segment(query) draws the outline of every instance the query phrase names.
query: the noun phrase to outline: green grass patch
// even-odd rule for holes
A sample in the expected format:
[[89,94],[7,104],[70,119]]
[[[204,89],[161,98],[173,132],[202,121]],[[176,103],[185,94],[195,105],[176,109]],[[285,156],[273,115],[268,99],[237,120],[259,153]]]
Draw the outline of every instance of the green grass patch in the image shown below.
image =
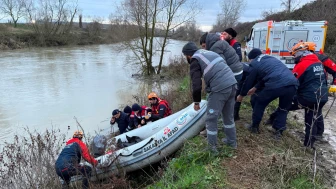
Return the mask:
[[311,188],[320,189],[324,188],[319,184],[314,184],[310,178],[306,175],[298,175],[298,176],[292,179],[291,179],[289,187],[295,189],[309,189]]
[[191,77],[187,76],[183,78],[181,82],[179,87],[179,91],[182,92],[189,90],[190,82],[190,78]]
[[224,188],[226,175],[225,170],[221,165],[222,159],[228,157],[233,157],[233,151],[229,148],[225,147],[221,147],[219,150],[220,154],[216,156],[206,150],[206,139],[198,136],[186,142],[184,146],[177,154],[175,158],[168,162],[168,165],[163,175],[158,182],[148,187],[149,189],[160,188],[165,188],[169,189],[178,188]]

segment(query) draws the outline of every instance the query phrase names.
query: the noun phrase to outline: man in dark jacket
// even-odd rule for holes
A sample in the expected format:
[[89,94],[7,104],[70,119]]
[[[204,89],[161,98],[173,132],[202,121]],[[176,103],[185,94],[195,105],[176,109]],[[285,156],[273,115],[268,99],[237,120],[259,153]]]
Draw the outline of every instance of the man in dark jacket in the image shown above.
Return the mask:
[[230,68],[225,64],[225,60],[220,56],[213,52],[201,49],[200,51],[193,42],[189,42],[183,47],[182,51],[190,65],[190,75],[192,82],[192,93],[194,104],[194,108],[196,111],[200,109],[201,94],[202,88],[202,82],[201,78],[203,77],[206,85],[206,90],[209,94],[208,99],[206,123],[207,137],[210,151],[217,153],[217,123],[218,117],[221,113],[224,125],[224,131],[227,138],[222,140],[228,145],[234,148],[237,148],[236,135],[236,130],[233,116],[233,112],[235,100],[236,85],[237,81],[235,80],[234,75]]
[[127,131],[126,130],[129,124],[129,117],[126,113],[122,112],[117,109],[115,109],[114,111],[113,109],[112,115],[112,119],[111,117],[110,124],[112,125],[116,122],[118,125],[119,130],[120,134],[122,134]]
[[152,113],[150,108],[143,105],[143,106],[138,105],[140,104],[134,103],[132,106],[132,113],[134,125],[135,128],[139,128],[145,125],[146,125],[149,120],[149,118],[148,114]]
[[243,71],[243,66],[239,59],[239,57],[236,52],[235,49],[232,48],[227,41],[223,40],[220,39],[220,34],[214,33],[206,33],[201,37],[200,41],[201,45],[207,50],[214,52],[220,55],[225,61],[232,71],[238,83],[241,80]]
[[[249,128],[250,131],[254,133],[259,133],[259,125],[262,119],[266,106],[271,102],[277,98],[279,98],[279,111],[272,127],[276,130],[275,135],[276,139],[279,139],[286,128],[286,122],[288,111],[291,106],[291,102],[296,92],[298,84],[297,80],[291,72],[281,61],[274,57],[266,55],[263,55],[260,49],[254,49],[249,53],[248,58],[252,60],[250,64],[252,69],[242,88],[242,92],[240,94],[237,98],[237,101],[242,101],[243,96],[249,95],[253,95],[257,89],[264,85],[262,90],[256,95],[255,100],[256,101],[253,108],[252,123]],[[253,84],[258,83],[255,85]]]
[[57,175],[60,176],[65,183],[66,186],[68,186],[70,182],[72,176],[76,175],[81,174],[83,175],[82,186],[84,188],[89,188],[88,180],[91,174],[92,168],[86,165],[81,165],[80,162],[82,157],[88,162],[94,166],[98,166],[98,161],[91,156],[87,147],[82,141],[83,135],[83,131],[75,131],[72,139],[68,140],[65,147],[61,152],[57,160],[56,159],[55,167]]
[[232,28],[228,28],[224,30],[225,31],[221,33],[221,35],[222,39],[226,40],[230,45],[231,46],[235,49],[238,56],[239,56],[239,60],[242,61],[242,57],[241,44],[235,39],[237,35],[237,32]]

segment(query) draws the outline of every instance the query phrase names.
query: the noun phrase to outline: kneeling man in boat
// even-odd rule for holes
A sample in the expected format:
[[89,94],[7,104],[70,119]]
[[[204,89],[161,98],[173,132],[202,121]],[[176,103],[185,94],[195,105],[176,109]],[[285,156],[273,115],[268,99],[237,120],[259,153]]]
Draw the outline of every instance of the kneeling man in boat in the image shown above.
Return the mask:
[[132,115],[134,116],[133,121],[134,119],[134,126],[135,128],[139,128],[145,125],[149,120],[149,116],[147,115],[151,114],[152,110],[149,107],[145,106],[140,106],[140,105],[136,103],[132,105]]
[[119,127],[120,134],[122,134],[128,131],[126,130],[129,124],[129,116],[125,113],[121,111],[118,110],[120,109],[115,109],[114,111],[113,109],[112,115],[112,119],[111,117],[110,124],[113,125],[115,123],[119,124],[118,125],[118,129]]
[[159,98],[157,94],[153,92],[152,92],[148,95],[148,99],[151,105],[152,112],[149,114],[148,115],[150,121],[155,121],[162,118],[166,117],[172,114],[172,111],[170,107],[169,108],[169,104],[166,100]]

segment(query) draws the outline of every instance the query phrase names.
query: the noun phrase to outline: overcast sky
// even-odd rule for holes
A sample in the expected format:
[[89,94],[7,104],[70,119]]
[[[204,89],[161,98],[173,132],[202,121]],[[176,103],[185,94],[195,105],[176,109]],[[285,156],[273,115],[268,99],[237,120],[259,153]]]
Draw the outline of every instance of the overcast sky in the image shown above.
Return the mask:
[[[246,8],[243,12],[241,16],[240,21],[244,22],[247,21],[253,21],[260,18],[263,11],[270,10],[271,9],[275,11],[280,10],[285,8],[281,6],[281,0],[245,0],[247,4]],[[88,0],[78,0],[80,6],[83,12],[83,16],[87,15],[103,17],[108,19],[109,14],[116,11],[115,5],[119,5],[122,0],[94,0],[96,1]],[[201,8],[201,12],[196,18],[197,23],[201,28],[201,29],[205,31],[210,30],[213,23],[215,22],[217,14],[220,13],[220,3],[224,0],[197,0]],[[301,1],[300,5],[302,5],[312,1],[313,0],[299,0]]]
[[[84,18],[97,16],[103,18],[107,20],[109,15],[114,12],[118,11],[115,6],[120,4],[123,0],[78,0],[79,7],[82,11],[84,20],[90,21]],[[253,21],[260,18],[262,13],[267,10],[273,10],[275,11],[280,10],[285,8],[281,6],[281,0],[245,0],[247,4],[246,8],[243,12],[240,19],[241,22],[249,21]],[[196,20],[198,24],[202,30],[206,31],[210,30],[213,23],[215,22],[217,14],[220,13],[220,2],[224,1],[226,0],[197,0],[199,3],[201,9],[201,13],[197,15]],[[305,4],[314,0],[299,0],[301,5]],[[2,22],[6,22],[6,18],[0,21]]]

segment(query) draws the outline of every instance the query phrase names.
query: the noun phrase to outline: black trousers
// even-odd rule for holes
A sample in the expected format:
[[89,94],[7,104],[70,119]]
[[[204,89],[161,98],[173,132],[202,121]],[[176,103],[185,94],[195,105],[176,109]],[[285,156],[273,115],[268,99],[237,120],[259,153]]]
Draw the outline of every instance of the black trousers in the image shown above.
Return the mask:
[[56,171],[57,175],[61,177],[64,181],[66,185],[69,185],[70,183],[71,177],[75,175],[80,175],[80,173],[83,177],[82,181],[82,185],[83,189],[85,189],[89,188],[89,184],[88,180],[91,174],[92,168],[86,165],[81,165],[77,166],[72,166],[64,168],[56,168]]
[[287,86],[274,89],[264,89],[262,90],[258,93],[254,94],[253,101],[252,105],[253,109],[252,119],[253,121],[252,125],[255,127],[258,127],[262,119],[265,109],[269,103],[276,99],[277,98],[279,98],[279,104],[277,113],[273,123],[273,128],[277,131],[283,132],[286,128],[286,125],[287,115],[290,108],[291,108],[292,100],[295,94],[297,89],[296,86],[290,85],[292,86]]
[[305,136],[304,145],[307,146],[313,147],[314,143],[316,139],[315,136],[322,136],[322,135],[324,131],[324,122],[323,118],[322,109],[326,102],[311,102],[299,97],[298,98],[294,98],[294,100],[292,106],[289,110],[297,110],[303,108],[305,111]]

